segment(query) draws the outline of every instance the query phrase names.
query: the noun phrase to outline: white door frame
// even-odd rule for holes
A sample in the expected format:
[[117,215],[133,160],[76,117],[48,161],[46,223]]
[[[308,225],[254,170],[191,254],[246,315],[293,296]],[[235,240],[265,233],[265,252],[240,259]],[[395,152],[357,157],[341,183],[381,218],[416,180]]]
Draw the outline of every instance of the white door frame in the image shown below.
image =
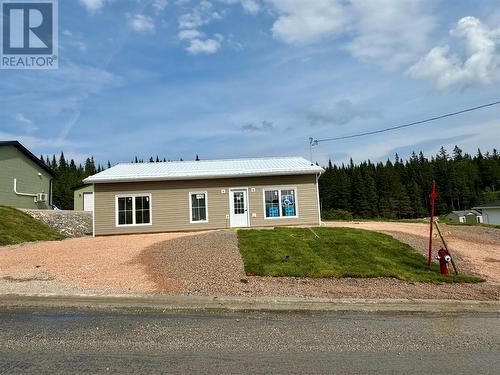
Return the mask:
[[[249,208],[249,199],[248,188],[230,188],[229,191],[229,217],[230,227],[249,227],[250,225]],[[246,225],[233,225],[234,205],[234,198],[233,193],[240,191],[244,192],[245,207],[246,219]]]

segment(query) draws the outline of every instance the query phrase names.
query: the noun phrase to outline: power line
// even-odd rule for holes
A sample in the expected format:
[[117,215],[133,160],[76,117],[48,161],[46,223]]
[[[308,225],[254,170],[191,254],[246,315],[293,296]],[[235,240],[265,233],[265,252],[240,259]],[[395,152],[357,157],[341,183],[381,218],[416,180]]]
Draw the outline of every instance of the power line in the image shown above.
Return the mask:
[[405,124],[387,128],[361,133],[331,138],[320,139],[316,140],[317,139],[310,138],[310,145],[315,146],[322,142],[342,140],[361,137],[371,135],[382,133],[403,128],[405,128],[437,120],[458,115],[463,113],[475,111],[484,108],[494,106],[500,104],[500,101],[496,101],[478,106],[461,110],[456,112],[449,113],[442,115],[433,117],[426,119]]

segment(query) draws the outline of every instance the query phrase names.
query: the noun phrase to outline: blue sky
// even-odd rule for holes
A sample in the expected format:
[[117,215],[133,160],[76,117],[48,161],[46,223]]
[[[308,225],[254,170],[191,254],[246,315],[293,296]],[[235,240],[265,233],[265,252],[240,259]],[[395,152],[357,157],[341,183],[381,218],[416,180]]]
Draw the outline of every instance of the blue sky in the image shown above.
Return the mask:
[[[100,162],[124,162],[157,154],[168,159],[193,159],[196,153],[203,159],[266,156],[309,155],[308,137],[327,138],[392,126],[500,99],[500,5],[497,0],[468,1],[404,0],[167,0],[76,0],[59,2],[59,69],[52,71],[0,70],[0,139],[18,139],[38,155],[63,152],[79,162],[91,154]],[[406,158],[412,150],[435,154],[441,145],[451,150],[456,143],[468,152],[498,147],[500,139],[500,106],[402,131],[341,142],[323,143],[314,149],[314,158],[323,164],[330,158],[335,162],[374,160],[385,160],[396,152]]]

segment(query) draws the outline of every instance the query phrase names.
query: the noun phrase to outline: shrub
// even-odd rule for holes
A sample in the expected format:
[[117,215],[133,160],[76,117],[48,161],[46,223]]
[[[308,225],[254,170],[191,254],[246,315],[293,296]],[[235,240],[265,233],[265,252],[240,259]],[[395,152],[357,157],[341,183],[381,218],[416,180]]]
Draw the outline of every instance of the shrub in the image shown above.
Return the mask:
[[352,213],[346,210],[338,209],[329,209],[331,210],[323,211],[322,214],[322,218],[325,220],[339,220],[348,221],[353,220],[353,216]]

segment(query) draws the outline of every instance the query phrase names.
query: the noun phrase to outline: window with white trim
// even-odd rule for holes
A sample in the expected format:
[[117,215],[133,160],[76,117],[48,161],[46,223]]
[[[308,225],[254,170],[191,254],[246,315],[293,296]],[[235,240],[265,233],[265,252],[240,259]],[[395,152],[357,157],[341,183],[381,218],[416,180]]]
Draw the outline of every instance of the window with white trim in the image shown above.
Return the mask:
[[191,192],[190,195],[190,223],[199,223],[208,221],[207,208],[207,192]]
[[132,195],[128,196],[116,196],[117,204],[116,210],[117,212],[117,226],[138,225],[147,225],[151,224],[151,195]]
[[271,189],[267,190],[264,190],[265,217],[268,218],[293,217],[297,217],[296,198],[296,189]]

